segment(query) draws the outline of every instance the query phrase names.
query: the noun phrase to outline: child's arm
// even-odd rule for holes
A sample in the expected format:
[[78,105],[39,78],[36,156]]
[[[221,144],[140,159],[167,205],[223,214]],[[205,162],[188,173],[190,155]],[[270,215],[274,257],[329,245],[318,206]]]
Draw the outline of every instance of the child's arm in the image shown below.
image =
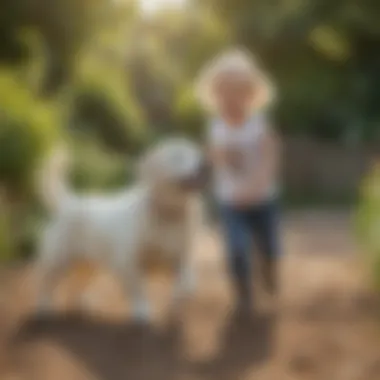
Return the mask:
[[209,148],[209,161],[215,166],[223,167],[227,168],[231,170],[239,170],[241,164],[242,158],[240,152],[235,150],[224,148],[214,148]]
[[213,166],[216,165],[223,165],[225,162],[225,153],[224,149],[217,147],[209,145],[207,148],[207,156],[208,160]]

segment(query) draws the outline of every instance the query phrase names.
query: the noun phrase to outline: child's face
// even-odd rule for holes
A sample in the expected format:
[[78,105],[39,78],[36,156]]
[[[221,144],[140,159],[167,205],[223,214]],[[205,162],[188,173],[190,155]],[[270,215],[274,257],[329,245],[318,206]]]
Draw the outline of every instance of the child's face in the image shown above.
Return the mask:
[[248,115],[252,108],[253,98],[255,93],[253,83],[246,76],[235,74],[230,74],[222,77],[215,82],[213,90],[219,112],[223,115],[237,120],[242,119]]

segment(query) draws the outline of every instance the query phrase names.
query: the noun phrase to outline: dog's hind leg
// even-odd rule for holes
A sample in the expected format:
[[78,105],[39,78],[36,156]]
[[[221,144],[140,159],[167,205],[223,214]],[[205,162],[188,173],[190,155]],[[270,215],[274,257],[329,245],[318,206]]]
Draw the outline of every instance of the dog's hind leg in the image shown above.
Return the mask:
[[46,263],[38,265],[37,274],[37,298],[36,313],[40,315],[44,315],[51,312],[53,300],[53,294],[59,279],[63,273],[63,267],[60,265],[48,265]]
[[[37,314],[46,314],[51,311],[53,294],[58,281],[64,273],[68,267],[69,259],[53,249],[57,249],[54,245],[50,244],[48,240],[43,243],[41,254],[37,262],[36,269],[37,291],[36,310]],[[58,248],[62,249],[63,247]]]

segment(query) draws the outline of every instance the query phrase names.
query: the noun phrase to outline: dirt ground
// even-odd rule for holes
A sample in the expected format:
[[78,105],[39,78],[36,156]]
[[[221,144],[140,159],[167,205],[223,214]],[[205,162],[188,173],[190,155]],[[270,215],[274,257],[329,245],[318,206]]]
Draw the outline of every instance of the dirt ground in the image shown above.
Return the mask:
[[[103,273],[87,291],[93,300],[86,313],[78,314],[57,313],[56,317],[45,320],[32,318],[31,311],[34,302],[32,271],[26,267],[3,270],[0,279],[0,380],[241,380],[305,380],[380,380],[380,321],[376,300],[369,290],[358,250],[355,246],[351,230],[349,213],[303,211],[286,215],[283,226],[284,250],[281,266],[281,295],[276,307],[256,285],[260,308],[255,318],[245,319],[233,313],[233,302],[216,231],[206,231],[197,256],[199,280],[195,296],[186,302],[176,316],[168,314],[166,304],[168,288],[163,282],[153,283],[151,291],[157,310],[156,323],[149,327],[135,326],[126,317],[128,309],[120,289]],[[73,303],[64,297],[70,295],[68,278],[57,296],[57,310]]]

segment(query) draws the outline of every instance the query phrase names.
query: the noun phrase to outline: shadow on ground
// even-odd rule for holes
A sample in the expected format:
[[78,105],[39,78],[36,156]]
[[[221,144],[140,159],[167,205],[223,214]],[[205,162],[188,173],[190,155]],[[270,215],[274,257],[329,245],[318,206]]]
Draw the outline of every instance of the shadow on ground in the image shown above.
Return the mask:
[[266,359],[271,355],[274,321],[273,316],[265,316],[248,319],[237,314],[232,316],[227,328],[223,333],[222,346],[217,357],[210,361],[203,363],[189,361],[183,354],[182,336],[181,331],[182,327],[180,322],[172,322],[165,329],[161,330],[146,326],[141,326],[131,323],[119,324],[87,320],[79,315],[75,315],[45,319],[31,319],[26,322],[10,342],[9,349],[28,343],[36,342],[40,340],[49,341],[63,348],[76,357],[96,378],[118,380],[132,379],[141,380],[177,380],[185,376],[195,376],[200,379],[221,380],[234,380],[240,378],[249,368]]
[[243,377],[247,370],[252,369],[253,366],[272,358],[274,347],[275,316],[273,314],[259,315],[253,318],[247,318],[236,313],[231,319],[225,331],[222,341],[222,346],[219,355],[213,360],[199,366],[198,370],[205,378],[215,380],[235,380]]

